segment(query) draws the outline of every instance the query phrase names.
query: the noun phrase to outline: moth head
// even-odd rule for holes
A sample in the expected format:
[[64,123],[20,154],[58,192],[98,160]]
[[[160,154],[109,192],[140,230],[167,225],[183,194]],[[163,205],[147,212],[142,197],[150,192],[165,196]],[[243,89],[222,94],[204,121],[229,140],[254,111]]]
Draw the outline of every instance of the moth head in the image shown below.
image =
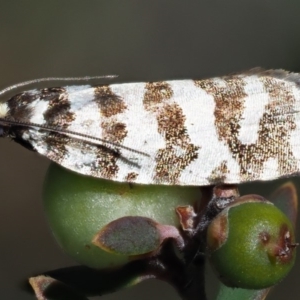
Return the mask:
[[8,108],[7,103],[0,103],[0,137],[3,137],[8,136],[8,127],[9,127],[6,121],[5,120],[6,117],[9,109]]
[[5,118],[8,112],[8,107],[7,103],[0,103],[0,118]]

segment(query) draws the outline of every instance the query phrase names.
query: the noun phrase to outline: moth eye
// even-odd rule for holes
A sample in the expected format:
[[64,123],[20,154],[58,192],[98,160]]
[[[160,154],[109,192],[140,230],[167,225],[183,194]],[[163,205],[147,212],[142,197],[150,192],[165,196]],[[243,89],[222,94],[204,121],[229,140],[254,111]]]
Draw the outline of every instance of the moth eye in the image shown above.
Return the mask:
[[213,268],[222,282],[229,286],[250,289],[262,289],[273,285],[281,281],[288,273],[294,264],[296,253],[296,248],[295,237],[292,225],[287,217],[276,207],[272,203],[265,201],[249,202],[245,201],[237,205],[231,205],[216,216],[209,225],[207,231],[207,237],[208,255]]

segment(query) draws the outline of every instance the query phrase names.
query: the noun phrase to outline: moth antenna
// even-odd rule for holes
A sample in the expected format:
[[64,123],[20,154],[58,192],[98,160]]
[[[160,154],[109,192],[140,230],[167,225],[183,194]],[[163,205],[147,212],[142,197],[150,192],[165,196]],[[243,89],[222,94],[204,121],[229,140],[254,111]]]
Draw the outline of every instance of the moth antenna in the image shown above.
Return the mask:
[[100,142],[101,143],[107,144],[127,150],[131,152],[139,154],[148,157],[150,157],[150,155],[144,152],[119,144],[120,143],[110,141],[85,134],[65,129],[62,129],[44,125],[33,123],[20,122],[15,120],[11,120],[3,118],[0,118],[0,126],[2,122],[3,123],[18,126],[35,127],[46,131],[58,133],[67,135],[68,136],[82,137],[88,139]]
[[97,79],[113,79],[119,76],[117,75],[105,75],[101,76],[93,76],[73,77],[49,77],[37,79],[30,80],[15,84],[5,88],[0,91],[0,96],[3,95],[8,92],[19,88],[25,86],[37,83],[51,81],[87,81]]

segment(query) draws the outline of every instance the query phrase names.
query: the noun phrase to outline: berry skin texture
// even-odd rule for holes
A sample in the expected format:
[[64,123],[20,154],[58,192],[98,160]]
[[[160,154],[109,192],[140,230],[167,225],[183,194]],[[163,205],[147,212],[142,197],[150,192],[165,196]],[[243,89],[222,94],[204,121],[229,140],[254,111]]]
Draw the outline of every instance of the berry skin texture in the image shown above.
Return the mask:
[[293,227],[288,218],[276,207],[271,203],[267,201],[254,201],[246,202],[242,202],[230,205],[216,216],[209,225],[207,231],[207,243],[209,259],[220,280],[225,284],[231,287],[236,287],[250,289],[262,289],[273,285],[281,281],[288,273],[294,264],[296,253],[295,237]]
[[100,269],[120,267],[134,259],[136,257],[110,253],[94,245],[93,238],[98,231],[111,222],[126,216],[138,216],[150,218],[155,222],[180,227],[179,220],[174,208],[183,205],[193,205],[198,202],[201,197],[201,192],[198,187],[158,186],[149,186],[121,183],[79,175],[54,164],[50,164],[44,184],[44,206],[47,219],[54,236],[64,251],[76,261],[92,268]]

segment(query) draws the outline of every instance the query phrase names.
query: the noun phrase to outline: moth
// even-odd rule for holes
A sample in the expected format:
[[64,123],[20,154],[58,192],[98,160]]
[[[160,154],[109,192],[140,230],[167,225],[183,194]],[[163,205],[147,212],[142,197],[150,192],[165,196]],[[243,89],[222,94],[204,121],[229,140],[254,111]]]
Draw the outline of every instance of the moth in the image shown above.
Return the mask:
[[29,90],[18,94],[0,104],[0,136],[10,138],[29,149],[35,151],[66,168],[85,175],[123,182],[131,182],[144,184],[187,185],[213,185],[221,183],[232,184],[260,180],[270,180],[299,174],[300,168],[300,74],[278,70],[268,70],[254,69],[244,73],[201,80],[183,80],[113,84],[69,86]]

